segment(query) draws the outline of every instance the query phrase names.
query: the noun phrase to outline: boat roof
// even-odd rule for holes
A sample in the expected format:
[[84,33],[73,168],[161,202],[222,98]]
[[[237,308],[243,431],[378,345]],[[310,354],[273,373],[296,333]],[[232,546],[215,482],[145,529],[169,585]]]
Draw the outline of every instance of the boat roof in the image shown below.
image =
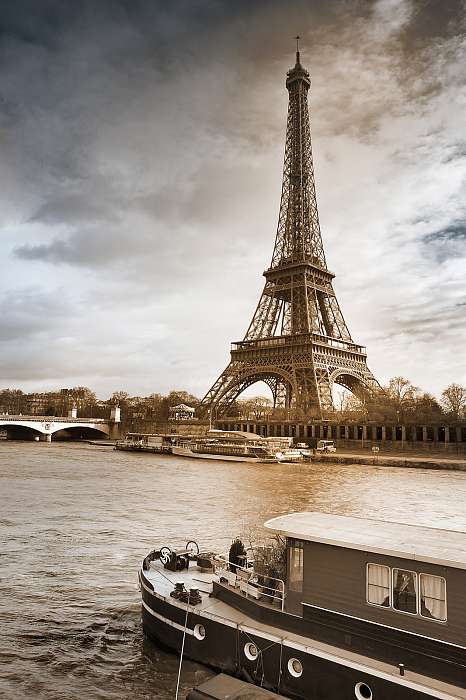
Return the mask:
[[265,523],[265,527],[287,537],[326,544],[346,548],[432,563],[455,568],[466,569],[466,532],[414,525],[406,523],[390,522],[360,517],[337,515],[320,512],[299,512],[273,518]]
[[205,436],[210,437],[218,437],[239,438],[245,440],[263,440],[262,436],[252,432],[240,431],[232,431],[216,429],[210,429]]

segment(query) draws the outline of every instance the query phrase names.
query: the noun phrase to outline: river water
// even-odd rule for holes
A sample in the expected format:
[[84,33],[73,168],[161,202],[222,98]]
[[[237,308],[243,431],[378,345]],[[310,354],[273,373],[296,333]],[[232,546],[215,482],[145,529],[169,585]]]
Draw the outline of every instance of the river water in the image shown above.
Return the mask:
[[[155,546],[181,544],[192,538],[198,541],[202,549],[227,550],[233,536],[246,533],[258,538],[263,521],[287,512],[313,509],[450,528],[466,531],[466,473],[364,466],[328,465],[264,465],[192,460],[168,456],[140,455],[79,443],[0,442],[0,697],[8,699],[62,700],[174,698],[178,658],[145,639],[141,629],[137,571],[143,557]],[[181,698],[191,687],[212,675],[205,667],[185,661],[183,665]]]

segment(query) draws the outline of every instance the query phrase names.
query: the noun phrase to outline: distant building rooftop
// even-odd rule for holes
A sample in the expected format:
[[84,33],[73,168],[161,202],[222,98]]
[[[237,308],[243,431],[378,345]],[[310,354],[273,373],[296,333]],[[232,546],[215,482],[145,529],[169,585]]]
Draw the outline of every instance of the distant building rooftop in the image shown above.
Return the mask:
[[169,420],[188,420],[194,417],[195,409],[185,404],[180,404],[178,405],[169,407]]
[[441,529],[355,517],[344,516],[318,512],[300,512],[277,517],[266,522],[264,526],[288,537],[346,548],[432,563],[466,570],[466,532]]

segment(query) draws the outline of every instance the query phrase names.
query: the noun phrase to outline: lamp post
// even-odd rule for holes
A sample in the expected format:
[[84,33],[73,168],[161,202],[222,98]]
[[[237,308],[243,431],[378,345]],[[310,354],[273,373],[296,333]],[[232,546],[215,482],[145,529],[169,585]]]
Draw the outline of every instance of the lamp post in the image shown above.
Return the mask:
[[364,399],[363,406],[362,414],[363,420],[363,424],[361,427],[361,448],[363,451],[364,447],[364,438],[365,430],[367,430],[368,409],[367,411],[365,400]]
[[[401,426],[401,449],[403,452],[404,448],[404,433],[403,426]],[[400,411],[398,410],[396,411],[397,419],[397,428],[400,427]]]
[[209,430],[212,430],[213,420],[214,420],[213,416],[214,412],[214,404],[212,404],[208,411],[209,413]]

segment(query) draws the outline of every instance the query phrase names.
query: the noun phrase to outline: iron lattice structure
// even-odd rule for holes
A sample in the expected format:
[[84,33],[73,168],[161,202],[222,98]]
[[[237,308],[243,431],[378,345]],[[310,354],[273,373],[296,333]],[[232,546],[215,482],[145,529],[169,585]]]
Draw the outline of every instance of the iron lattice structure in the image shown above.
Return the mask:
[[332,284],[334,275],[328,270],[321,235],[317,205],[308,107],[309,73],[300,65],[300,55],[297,49],[295,66],[287,74],[286,85],[289,97],[282,189],[278,225],[271,265],[264,273],[266,282],[254,315],[243,340],[232,344],[231,361],[203,399],[202,406],[215,412],[217,417],[225,413],[238,396],[249,386],[258,381],[264,381],[272,391],[274,406],[287,408],[296,417],[320,416],[333,409],[332,386],[336,380],[361,399],[380,387],[367,366],[365,348],[353,342],[338,303]]

